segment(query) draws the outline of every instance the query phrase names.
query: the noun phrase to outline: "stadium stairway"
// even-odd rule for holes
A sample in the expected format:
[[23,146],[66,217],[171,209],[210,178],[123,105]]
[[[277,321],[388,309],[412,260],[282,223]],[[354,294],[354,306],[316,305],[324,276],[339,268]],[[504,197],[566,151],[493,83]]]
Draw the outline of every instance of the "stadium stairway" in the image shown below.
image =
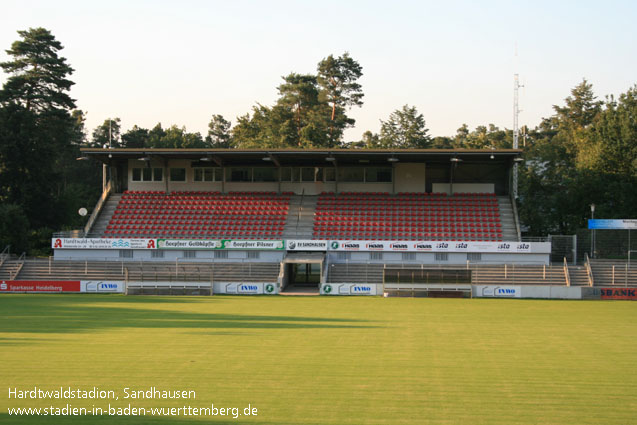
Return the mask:
[[632,263],[632,267],[628,267],[628,261],[596,259],[594,260],[590,260],[590,264],[594,280],[594,286],[637,286],[637,267]]
[[290,199],[288,215],[283,232],[283,239],[312,239],[314,217],[317,203],[317,196],[292,195]]
[[122,195],[120,192],[116,194],[111,194],[104,205],[99,215],[92,228],[89,232],[87,236],[90,237],[99,237],[103,236],[108,224],[110,221],[121,199]]
[[23,268],[24,260],[20,260],[15,257],[10,257],[4,261],[0,269],[0,280],[14,280],[20,275],[20,279],[24,279],[20,274]]
[[568,267],[571,284],[571,286],[588,286],[589,284],[588,275],[585,266],[570,266]]
[[517,241],[519,240],[516,228],[515,220],[516,220],[511,203],[511,199],[508,197],[497,197],[498,201],[500,213],[500,218],[502,226],[502,239],[505,241]]

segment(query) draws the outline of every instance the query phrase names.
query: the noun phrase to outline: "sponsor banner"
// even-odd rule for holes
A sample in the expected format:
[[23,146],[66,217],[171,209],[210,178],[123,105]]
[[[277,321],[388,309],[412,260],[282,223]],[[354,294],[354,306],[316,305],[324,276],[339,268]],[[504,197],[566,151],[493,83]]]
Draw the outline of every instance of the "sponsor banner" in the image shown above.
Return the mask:
[[637,219],[588,219],[588,229],[614,229],[637,230]]
[[81,292],[96,293],[125,293],[125,283],[122,281],[81,281]]
[[549,242],[474,242],[452,241],[368,241],[356,240],[350,241],[334,240],[328,242],[328,249],[334,251],[373,251],[396,252],[468,252],[491,253],[550,253],[551,247]]
[[0,292],[43,292],[50,293],[73,292],[81,292],[81,281],[13,281],[9,280],[7,281],[0,281]]
[[157,249],[194,249],[201,250],[218,249],[222,247],[222,243],[218,240],[194,240],[172,239],[157,239]]
[[521,298],[521,286],[496,286],[488,285],[484,286],[478,285],[476,287],[477,291],[475,291],[474,296],[479,297],[486,297],[509,298]]
[[328,242],[324,240],[286,240],[286,249],[289,251],[326,251]]
[[601,288],[601,300],[637,300],[637,288]]
[[98,238],[52,238],[52,248],[57,249],[156,249],[157,243],[157,239],[120,239]]
[[264,294],[269,295],[278,293],[277,289],[276,284],[272,283],[255,283],[251,282],[249,283],[231,283],[221,284],[222,291],[220,293],[230,294],[245,295],[255,295]]
[[246,249],[269,250],[284,250],[284,240],[222,240],[222,249]]
[[358,284],[348,283],[329,283],[325,284],[322,284],[320,290],[320,295],[377,295],[377,284],[364,284],[356,283]]

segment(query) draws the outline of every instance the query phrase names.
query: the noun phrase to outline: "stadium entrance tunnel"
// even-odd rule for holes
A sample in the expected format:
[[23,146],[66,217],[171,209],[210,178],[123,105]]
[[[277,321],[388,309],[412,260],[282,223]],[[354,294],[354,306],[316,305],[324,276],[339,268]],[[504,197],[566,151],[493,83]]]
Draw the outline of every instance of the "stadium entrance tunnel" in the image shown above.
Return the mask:
[[325,253],[310,252],[306,253],[302,252],[297,252],[293,253],[289,253],[284,259],[281,266],[283,275],[282,284],[282,294],[309,294],[318,295],[320,290],[320,285],[324,278],[323,274],[325,258]]

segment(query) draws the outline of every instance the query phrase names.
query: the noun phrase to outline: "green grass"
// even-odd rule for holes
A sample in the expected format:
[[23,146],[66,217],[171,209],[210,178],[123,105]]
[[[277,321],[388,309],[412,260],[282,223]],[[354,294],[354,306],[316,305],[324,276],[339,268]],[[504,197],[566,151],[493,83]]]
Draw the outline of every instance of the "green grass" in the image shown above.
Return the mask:
[[[637,302],[419,299],[360,297],[145,297],[73,295],[4,295],[0,297],[0,381],[4,394],[0,398],[0,423],[23,424],[171,424],[176,423],[265,424],[637,424]],[[63,405],[68,401],[40,401],[8,400],[7,387],[34,388],[68,387],[112,389],[120,394],[119,406],[129,404],[121,399],[123,387],[195,390],[197,399],[186,404],[197,406],[257,407],[258,417],[227,418],[74,417],[8,417],[7,407]],[[136,406],[184,406],[184,401],[132,400]],[[108,401],[69,401],[74,406],[107,405]]]

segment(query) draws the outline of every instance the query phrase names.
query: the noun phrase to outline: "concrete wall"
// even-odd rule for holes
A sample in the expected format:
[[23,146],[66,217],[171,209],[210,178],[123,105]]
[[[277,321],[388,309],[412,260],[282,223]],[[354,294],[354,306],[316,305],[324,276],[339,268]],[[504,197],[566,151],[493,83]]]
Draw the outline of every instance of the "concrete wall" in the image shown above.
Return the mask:
[[[494,184],[490,183],[453,183],[453,193],[495,193],[495,188]],[[432,183],[432,192],[437,193],[445,193],[449,194],[450,184],[448,183]]]
[[[415,260],[403,260],[402,253],[388,252],[383,252],[383,260],[371,260],[371,252],[350,252],[350,256],[349,260],[340,260],[336,252],[332,251],[328,253],[329,261],[333,263],[357,262],[362,263],[394,263],[445,265],[466,265],[467,259],[467,253],[448,253],[448,261],[437,261],[435,257],[435,253],[415,253]],[[518,254],[510,253],[482,253],[482,261],[470,261],[476,264],[497,264],[542,265],[549,265],[550,261],[549,254],[536,254],[522,253]]]
[[401,192],[425,192],[425,163],[396,163],[394,171],[395,191],[396,193]]
[[188,252],[196,252],[196,258],[184,258],[184,250],[161,250],[165,253],[163,258],[151,258],[151,250],[126,250],[133,252],[133,258],[120,258],[120,253],[118,249],[96,250],[55,249],[54,256],[54,260],[122,261],[174,261],[178,259],[180,261],[205,261],[228,262],[277,263],[283,260],[285,251],[260,251],[260,259],[248,259],[248,251],[242,250],[227,250],[228,254],[228,259],[214,259],[214,250],[188,250]]

